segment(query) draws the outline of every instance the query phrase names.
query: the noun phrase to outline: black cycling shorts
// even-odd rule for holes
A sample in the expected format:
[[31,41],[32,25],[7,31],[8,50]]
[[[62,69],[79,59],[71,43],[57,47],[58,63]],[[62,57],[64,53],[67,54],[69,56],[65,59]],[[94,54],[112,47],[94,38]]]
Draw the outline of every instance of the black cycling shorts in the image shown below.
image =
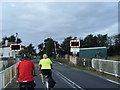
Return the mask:
[[52,74],[51,69],[42,69],[41,72],[44,76],[45,75],[51,76]]
[[30,90],[34,90],[34,87],[37,85],[34,83],[34,79],[33,81],[27,82],[19,82],[19,86],[20,90],[25,90],[23,86],[29,85],[30,87],[29,88]]

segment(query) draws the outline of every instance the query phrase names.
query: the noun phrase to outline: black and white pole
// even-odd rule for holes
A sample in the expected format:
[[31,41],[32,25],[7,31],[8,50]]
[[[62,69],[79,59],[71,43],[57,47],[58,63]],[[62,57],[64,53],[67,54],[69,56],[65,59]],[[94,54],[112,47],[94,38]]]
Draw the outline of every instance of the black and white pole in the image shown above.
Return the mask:
[[85,68],[86,64],[86,59],[84,59],[83,61],[83,65]]
[[17,43],[18,37],[18,33],[16,33],[16,41],[15,41],[17,45],[18,41]]

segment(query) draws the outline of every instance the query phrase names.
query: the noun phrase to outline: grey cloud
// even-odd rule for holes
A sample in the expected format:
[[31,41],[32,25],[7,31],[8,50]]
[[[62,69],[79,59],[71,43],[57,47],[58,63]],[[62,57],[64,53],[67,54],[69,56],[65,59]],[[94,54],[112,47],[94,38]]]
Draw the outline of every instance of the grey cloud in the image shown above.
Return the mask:
[[[99,2],[93,3],[89,2],[83,3],[82,2],[76,3],[66,2],[62,2],[60,3],[4,3],[3,6],[4,6],[3,11],[3,15],[4,15],[2,24],[3,24],[4,35],[7,35],[12,34],[17,32],[21,34],[22,39],[26,41],[24,42],[32,42],[36,44],[43,41],[45,38],[50,37],[51,37],[57,40],[61,41],[65,38],[63,37],[72,36],[76,36],[85,37],[85,35],[87,35],[91,33],[95,34],[97,32],[101,34],[104,34],[100,32],[102,32],[106,30],[104,33],[108,33],[108,34],[112,35],[111,32],[117,32],[117,28],[114,26],[115,27],[111,27],[117,23],[118,16],[117,18],[117,12],[118,6],[117,8],[117,3],[97,3]],[[109,30],[111,31],[107,31],[108,30]],[[12,33],[11,31],[12,29]]]

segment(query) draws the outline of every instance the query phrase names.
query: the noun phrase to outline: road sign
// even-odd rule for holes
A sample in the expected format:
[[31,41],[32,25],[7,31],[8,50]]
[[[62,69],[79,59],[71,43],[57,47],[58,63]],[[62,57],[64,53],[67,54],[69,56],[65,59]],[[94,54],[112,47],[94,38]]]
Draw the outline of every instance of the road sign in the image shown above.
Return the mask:
[[72,55],[77,55],[77,52],[79,52],[80,42],[80,40],[71,40],[70,43],[70,48],[71,46],[70,51],[74,54]]
[[70,50],[74,55],[77,54],[77,51],[78,53],[80,48],[70,48]]
[[10,44],[10,51],[21,51],[22,50],[21,45],[22,44]]
[[80,40],[71,40],[70,43],[70,47],[73,48],[79,48],[80,46]]

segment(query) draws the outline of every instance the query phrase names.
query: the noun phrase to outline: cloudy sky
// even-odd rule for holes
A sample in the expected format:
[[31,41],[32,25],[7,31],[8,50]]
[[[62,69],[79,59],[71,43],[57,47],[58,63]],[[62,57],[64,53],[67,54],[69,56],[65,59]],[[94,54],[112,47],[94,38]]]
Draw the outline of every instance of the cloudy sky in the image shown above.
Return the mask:
[[60,43],[64,40],[65,37],[72,36],[76,36],[79,38],[83,38],[87,36],[89,34],[95,34],[93,35],[102,34],[108,34],[109,36],[114,35],[118,33],[118,3],[116,2],[4,2],[0,3],[0,11],[2,14],[0,13],[0,30],[2,33],[2,37],[13,35],[15,35],[16,32],[19,33],[19,36],[22,40],[24,45],[28,45],[28,44],[32,43],[36,46],[47,38],[50,37],[56,40]]

